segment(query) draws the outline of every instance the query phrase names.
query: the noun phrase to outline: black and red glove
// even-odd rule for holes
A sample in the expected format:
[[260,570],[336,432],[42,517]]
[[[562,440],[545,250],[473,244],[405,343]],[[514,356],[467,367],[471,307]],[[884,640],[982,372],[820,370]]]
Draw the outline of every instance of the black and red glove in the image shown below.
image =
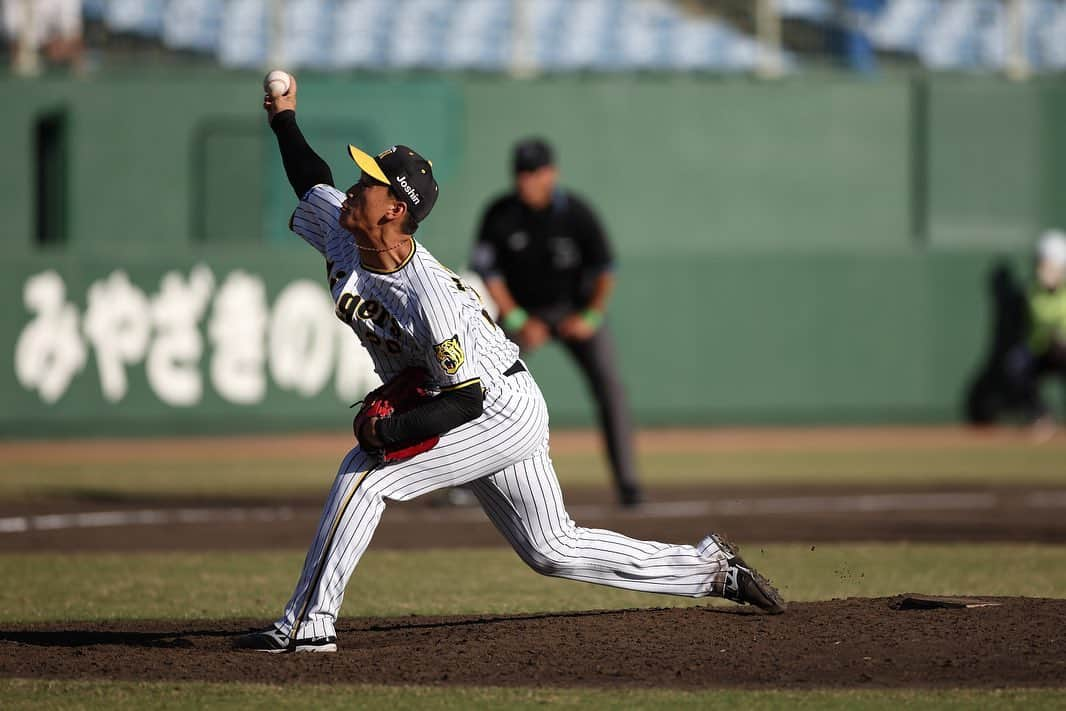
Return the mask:
[[[430,374],[423,368],[409,367],[381,386],[367,394],[360,409],[353,421],[353,434],[362,444],[366,438],[366,430],[370,425],[370,418],[386,418],[407,412],[417,407],[427,399],[433,397]],[[363,447],[379,455],[383,463],[402,461],[433,448],[441,439],[438,434],[418,441],[387,444],[382,448]]]

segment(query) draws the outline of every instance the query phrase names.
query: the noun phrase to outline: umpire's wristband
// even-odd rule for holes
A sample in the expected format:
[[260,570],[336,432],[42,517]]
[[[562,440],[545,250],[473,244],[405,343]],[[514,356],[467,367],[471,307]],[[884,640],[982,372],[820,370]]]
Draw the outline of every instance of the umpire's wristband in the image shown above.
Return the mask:
[[526,311],[520,307],[516,306],[505,315],[502,320],[502,324],[505,330],[513,332],[519,331],[527,321],[529,317]]

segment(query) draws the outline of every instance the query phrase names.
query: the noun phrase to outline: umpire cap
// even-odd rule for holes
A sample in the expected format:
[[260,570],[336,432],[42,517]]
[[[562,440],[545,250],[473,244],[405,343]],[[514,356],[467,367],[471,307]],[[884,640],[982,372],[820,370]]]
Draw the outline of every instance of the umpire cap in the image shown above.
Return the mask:
[[438,186],[433,176],[432,163],[407,146],[396,145],[386,149],[376,156],[372,156],[352,145],[348,145],[349,154],[362,171],[379,181],[390,186],[397,195],[406,203],[411,214],[419,222],[425,219],[433,208],[438,196]]
[[554,153],[551,145],[541,138],[528,138],[516,143],[513,149],[513,173],[530,172],[549,165],[554,165]]

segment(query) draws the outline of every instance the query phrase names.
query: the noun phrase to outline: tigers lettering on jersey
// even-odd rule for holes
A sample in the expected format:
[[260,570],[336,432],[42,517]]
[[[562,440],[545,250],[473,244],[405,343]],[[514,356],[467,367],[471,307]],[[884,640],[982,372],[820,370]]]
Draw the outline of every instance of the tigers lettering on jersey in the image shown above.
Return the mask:
[[[357,294],[349,292],[342,292],[336,303],[335,312],[339,319],[350,326],[362,325],[364,329],[356,329],[357,335],[362,339],[373,345],[383,345],[389,353],[397,354],[402,351],[399,339],[402,332],[398,322],[381,303],[375,300],[364,300]],[[368,324],[373,324],[382,329],[386,329],[386,333],[380,335],[370,328]]]

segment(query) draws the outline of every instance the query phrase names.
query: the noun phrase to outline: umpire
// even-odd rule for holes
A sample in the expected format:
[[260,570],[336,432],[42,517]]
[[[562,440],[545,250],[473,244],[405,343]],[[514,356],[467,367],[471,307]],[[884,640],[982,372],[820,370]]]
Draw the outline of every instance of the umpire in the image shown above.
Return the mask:
[[612,339],[603,319],[614,282],[610,244],[595,212],[579,196],[558,186],[558,172],[551,146],[540,138],[530,138],[517,143],[513,150],[514,190],[493,200],[482,216],[470,267],[481,276],[500,313],[502,326],[527,354],[553,338],[558,339],[580,366],[594,394],[621,505],[636,506],[643,500],[633,457],[631,425],[624,392],[617,370]]

